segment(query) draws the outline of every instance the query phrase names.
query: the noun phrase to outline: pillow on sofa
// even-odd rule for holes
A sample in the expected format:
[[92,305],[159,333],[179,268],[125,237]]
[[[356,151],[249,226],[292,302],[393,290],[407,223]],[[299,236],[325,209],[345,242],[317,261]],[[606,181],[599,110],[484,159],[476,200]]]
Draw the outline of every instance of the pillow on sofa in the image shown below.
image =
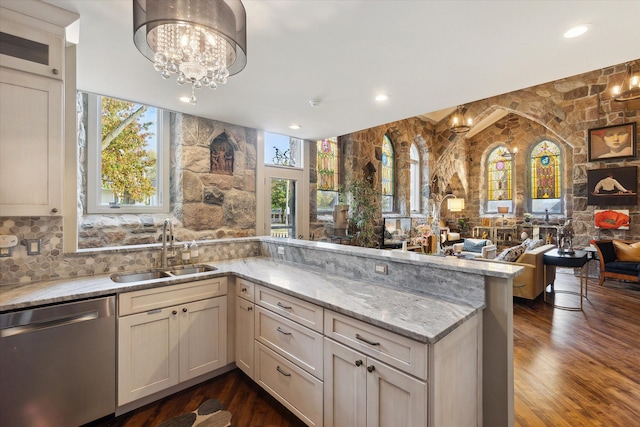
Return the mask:
[[495,260],[500,260],[508,262],[514,262],[526,251],[526,246],[522,244],[506,249],[497,256]]
[[619,261],[634,262],[640,262],[640,242],[631,243],[631,244],[622,241],[614,240],[613,239],[613,243],[616,255],[616,259]]
[[481,253],[482,252],[482,248],[487,245],[487,240],[485,239],[465,239],[464,242],[462,251]]
[[532,240],[529,242],[528,243],[526,250],[529,251],[533,250],[544,245],[545,243],[546,242],[542,239],[538,239],[536,240]]

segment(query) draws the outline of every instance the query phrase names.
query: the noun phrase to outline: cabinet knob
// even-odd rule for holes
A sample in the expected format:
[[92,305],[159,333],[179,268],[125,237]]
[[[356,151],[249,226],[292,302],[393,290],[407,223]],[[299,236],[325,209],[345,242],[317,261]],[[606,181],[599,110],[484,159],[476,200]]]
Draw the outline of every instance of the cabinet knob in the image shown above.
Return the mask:
[[52,72],[54,75],[58,75],[59,74],[59,70],[54,68],[53,70],[52,68]]
[[182,312],[186,313],[188,310],[186,307],[182,309]]
[[371,365],[367,367],[367,371],[371,373],[371,372],[375,371],[375,366],[373,365]]
[[56,208],[52,208],[51,211],[53,213],[57,213],[58,211],[58,209]]
[[247,309],[247,311],[252,311],[253,307],[249,306]]
[[359,367],[360,366],[364,363],[363,362],[362,360],[359,360],[355,361],[355,366]]
[[241,290],[241,292],[247,292],[247,288],[245,287],[244,286]]
[[176,315],[177,313],[176,309],[175,311],[174,309],[172,312],[172,315]]

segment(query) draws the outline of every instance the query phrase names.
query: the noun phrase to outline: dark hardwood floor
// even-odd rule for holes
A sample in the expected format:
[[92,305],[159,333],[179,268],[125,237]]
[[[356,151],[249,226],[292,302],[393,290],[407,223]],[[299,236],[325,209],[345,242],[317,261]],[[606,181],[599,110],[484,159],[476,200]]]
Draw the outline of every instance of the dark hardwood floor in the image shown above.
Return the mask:
[[[601,288],[592,277],[587,298],[583,300],[584,311],[573,312],[556,309],[539,299],[534,304],[519,302],[514,303],[515,416],[516,426],[568,426],[640,426],[640,286],[608,280]],[[263,426],[304,426],[302,422],[239,371],[235,370],[220,377],[124,415],[95,425],[95,427],[131,427],[154,426],[167,419],[194,410],[207,398],[216,398],[233,414],[232,423],[238,427]],[[567,269],[559,269],[556,282],[557,289],[579,289],[579,280]],[[557,294],[557,303],[565,305],[578,305],[578,296]]]

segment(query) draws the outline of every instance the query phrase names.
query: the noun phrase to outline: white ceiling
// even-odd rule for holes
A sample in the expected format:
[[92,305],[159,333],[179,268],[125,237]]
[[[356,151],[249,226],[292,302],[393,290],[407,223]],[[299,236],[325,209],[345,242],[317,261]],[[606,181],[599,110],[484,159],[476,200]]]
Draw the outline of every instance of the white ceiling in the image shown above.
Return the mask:
[[[52,4],[80,13],[80,35],[78,49],[78,88],[231,123],[297,137],[313,139],[339,135],[423,114],[620,63],[640,57],[640,1],[544,1],[310,0],[246,0],[248,61],[245,69],[215,91],[204,89],[197,92],[198,104],[194,106],[180,102],[178,97],[189,94],[189,88],[161,78],[150,62],[137,51],[132,40],[132,0],[46,0]],[[579,39],[563,40],[562,33],[570,27],[584,22],[590,25],[589,31]],[[374,102],[374,96],[383,91],[390,99],[381,103]],[[292,122],[301,125],[299,131],[287,129]],[[320,101],[320,107],[310,107],[312,98]]]

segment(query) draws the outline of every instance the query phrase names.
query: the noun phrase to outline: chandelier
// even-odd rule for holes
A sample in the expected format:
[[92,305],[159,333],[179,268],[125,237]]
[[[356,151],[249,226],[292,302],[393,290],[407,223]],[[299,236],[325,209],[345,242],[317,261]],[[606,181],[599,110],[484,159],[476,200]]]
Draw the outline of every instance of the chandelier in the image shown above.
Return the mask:
[[459,134],[465,133],[469,131],[471,127],[472,123],[472,118],[465,120],[464,114],[462,106],[458,106],[457,111],[453,114],[452,123],[450,130],[451,132]]
[[187,83],[191,85],[190,104],[196,104],[195,90],[204,87],[216,89],[219,84],[226,84],[228,77],[241,71],[246,66],[246,13],[241,0],[179,0],[175,1],[133,0],[134,43],[140,52],[154,63],[154,69],[159,72],[163,78],[169,79],[173,73],[177,75],[176,82],[181,85]]
[[612,90],[613,100],[619,102],[624,102],[634,100],[640,98],[640,72],[635,74],[634,73],[634,63],[626,63],[626,73],[621,85],[619,86],[615,86]]

